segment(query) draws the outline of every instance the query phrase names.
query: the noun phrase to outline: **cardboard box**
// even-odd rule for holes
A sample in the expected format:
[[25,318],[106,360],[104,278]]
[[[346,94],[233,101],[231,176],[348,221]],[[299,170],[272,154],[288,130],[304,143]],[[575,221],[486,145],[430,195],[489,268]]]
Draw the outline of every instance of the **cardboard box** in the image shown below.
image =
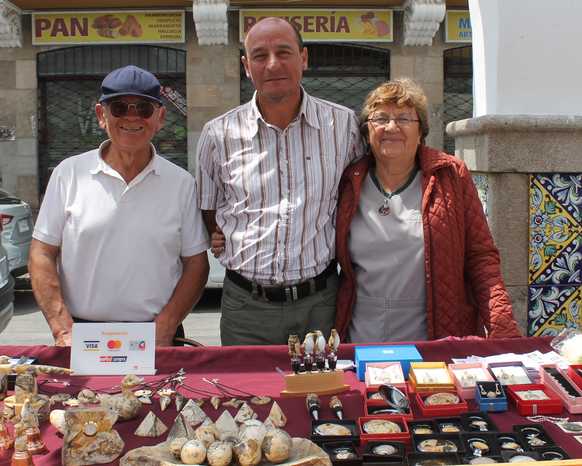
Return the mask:
[[366,364],[372,362],[391,362],[396,361],[400,362],[405,377],[407,379],[410,363],[414,361],[418,362],[423,360],[415,345],[374,345],[370,346],[355,346],[355,362],[357,370],[357,375],[360,381],[365,381],[365,374]]

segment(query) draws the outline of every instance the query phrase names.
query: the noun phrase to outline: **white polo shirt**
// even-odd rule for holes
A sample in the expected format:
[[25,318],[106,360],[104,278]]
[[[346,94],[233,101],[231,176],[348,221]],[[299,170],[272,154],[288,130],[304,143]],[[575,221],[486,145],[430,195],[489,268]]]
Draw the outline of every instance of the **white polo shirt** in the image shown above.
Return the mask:
[[52,173],[33,233],[35,239],[61,248],[58,265],[64,299],[72,315],[82,319],[100,321],[152,321],[169,300],[182,272],[181,257],[189,257],[205,251],[209,246],[209,239],[197,205],[195,180],[188,172],[157,155],[152,145],[153,159],[137,177],[127,184],[119,173],[101,159],[101,152],[109,141],[105,141],[98,149],[66,159],[57,166]]

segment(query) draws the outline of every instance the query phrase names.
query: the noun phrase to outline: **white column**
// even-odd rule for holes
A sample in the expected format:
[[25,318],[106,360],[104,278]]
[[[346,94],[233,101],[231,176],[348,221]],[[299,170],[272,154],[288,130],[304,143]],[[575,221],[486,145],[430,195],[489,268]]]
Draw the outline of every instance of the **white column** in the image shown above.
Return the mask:
[[497,114],[562,115],[582,115],[582,95],[580,84],[582,80],[582,55],[579,48],[582,43],[582,1],[577,0],[469,0],[472,27],[474,83],[474,116]]

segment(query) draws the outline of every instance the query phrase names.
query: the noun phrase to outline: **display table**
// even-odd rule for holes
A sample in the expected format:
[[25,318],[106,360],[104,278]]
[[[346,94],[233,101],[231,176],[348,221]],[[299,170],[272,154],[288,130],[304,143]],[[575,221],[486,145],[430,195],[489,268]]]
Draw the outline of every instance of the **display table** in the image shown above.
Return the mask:
[[[284,380],[277,368],[289,372],[289,359],[286,346],[163,348],[156,351],[156,364],[158,375],[145,377],[145,381],[153,381],[184,368],[187,374],[185,383],[193,388],[220,394],[213,386],[203,381],[202,378],[216,379],[225,384],[256,395],[268,395],[275,398],[288,418],[288,423],[285,429],[293,436],[309,437],[311,424],[305,405],[305,398],[281,398],[280,393],[284,388]],[[533,338],[486,340],[475,338],[449,338],[444,340],[415,343],[425,361],[442,361],[451,362],[451,357],[459,358],[474,355],[484,356],[511,352],[525,353],[537,350],[544,352],[551,351],[548,338]],[[39,381],[39,392],[49,394],[63,392],[77,394],[83,387],[98,391],[120,383],[121,376],[75,377],[49,377],[57,381],[42,383],[48,377],[40,376]],[[35,357],[43,364],[69,367],[70,349],[44,346],[0,346],[0,355],[19,356],[23,355]],[[363,394],[366,385],[358,380],[354,372],[348,371],[345,378],[351,389],[341,395],[346,419],[355,419],[363,414]],[[154,445],[164,440],[165,436],[153,439],[136,437],[133,432],[148,411],[149,406],[143,406],[140,418],[130,421],[117,423],[115,427],[124,439],[126,446],[124,452],[142,445]],[[41,425],[44,440],[50,451],[47,455],[33,457],[36,465],[59,465],[62,441],[48,421]],[[582,458],[582,444],[553,424],[545,422],[543,427],[572,458]],[[490,415],[501,431],[511,431],[513,425],[530,422],[518,415],[511,406],[510,411]],[[170,428],[177,413],[174,404],[162,413],[155,397],[152,409]],[[339,353],[340,359],[353,359],[354,351],[352,345],[341,345]],[[262,421],[267,417],[271,404],[264,406],[251,405]],[[327,404],[329,397],[323,395],[321,417],[332,419],[333,415]],[[207,401],[202,407],[214,421],[225,408],[214,410]],[[187,398],[209,398],[209,395],[180,390]],[[568,416],[573,420],[582,420],[582,416],[570,416],[564,411],[561,416]],[[228,408],[232,414],[236,413],[235,408]],[[63,382],[71,382],[67,387]]]

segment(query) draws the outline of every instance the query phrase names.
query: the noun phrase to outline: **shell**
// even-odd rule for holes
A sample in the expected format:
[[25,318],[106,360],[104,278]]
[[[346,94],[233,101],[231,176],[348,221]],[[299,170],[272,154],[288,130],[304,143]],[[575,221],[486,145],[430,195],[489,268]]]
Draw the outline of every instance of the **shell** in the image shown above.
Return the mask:
[[165,411],[167,409],[171,402],[171,400],[170,396],[162,395],[160,395],[159,402],[161,411]]
[[292,446],[292,440],[288,433],[280,429],[273,429],[268,431],[263,441],[262,448],[264,454],[267,460],[273,463],[280,463],[288,459],[290,455]]
[[140,389],[133,392],[136,397],[151,397],[153,392],[151,391],[153,390],[145,389]]
[[274,401],[268,416],[274,426],[279,427],[284,427],[287,422],[287,418],[276,401]]
[[137,417],[142,406],[142,404],[136,396],[130,391],[126,391],[121,394],[112,395],[100,394],[98,396],[102,406],[107,408],[118,414],[120,420],[129,420]]
[[177,392],[173,389],[169,388],[163,388],[157,391],[158,395],[163,396],[172,397]]
[[233,450],[236,456],[238,461],[241,466],[255,466],[261,461],[262,455],[261,446],[256,440],[252,439],[247,439],[249,440],[242,441],[233,446]]
[[206,457],[207,453],[207,449],[205,445],[201,441],[197,440],[189,440],[183,445],[180,453],[180,457],[181,461],[185,464],[199,464],[203,463]]
[[51,424],[59,433],[64,434],[66,426],[65,421],[65,410],[57,409],[53,409],[50,413],[49,419]]
[[151,405],[152,403],[151,398],[146,396],[141,396],[137,398],[142,404],[146,404]]
[[78,399],[74,398],[70,398],[70,399],[63,401],[62,404],[71,407],[76,407],[80,406],[80,403]]
[[194,433],[195,438],[203,443],[207,448],[218,439],[218,433],[214,425],[210,426],[209,424],[205,426],[201,426],[196,429]]
[[212,396],[214,397],[211,397],[210,402],[214,409],[217,411],[221,403],[221,398],[216,396]]
[[267,432],[267,428],[265,426],[261,421],[255,420],[249,420],[244,422],[241,426],[239,430],[239,437],[240,441],[252,439],[256,440],[259,445],[262,445],[265,436]]
[[188,438],[183,437],[179,437],[172,440],[169,445],[169,449],[172,454],[176,459],[180,459],[181,457],[181,451],[183,446],[189,441]]
[[232,447],[231,443],[227,442],[214,442],[208,447],[207,454],[207,459],[210,466],[227,466],[231,462],[232,458]]
[[127,374],[122,380],[121,384],[122,388],[129,389],[133,388],[140,385],[144,382],[144,379],[133,374]]
[[78,393],[77,398],[81,403],[88,404],[95,404],[99,402],[96,395],[92,390],[88,389],[83,389]]
[[222,403],[223,406],[227,406],[232,407],[237,409],[245,402],[236,398],[232,398],[231,400],[226,401]]
[[267,404],[273,400],[270,397],[266,396],[253,396],[250,401],[252,404],[259,405],[263,405]]

